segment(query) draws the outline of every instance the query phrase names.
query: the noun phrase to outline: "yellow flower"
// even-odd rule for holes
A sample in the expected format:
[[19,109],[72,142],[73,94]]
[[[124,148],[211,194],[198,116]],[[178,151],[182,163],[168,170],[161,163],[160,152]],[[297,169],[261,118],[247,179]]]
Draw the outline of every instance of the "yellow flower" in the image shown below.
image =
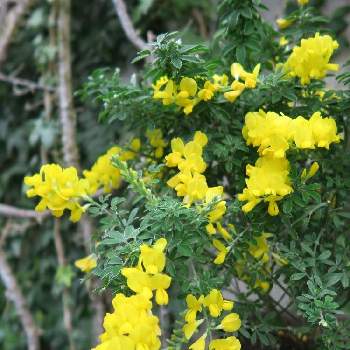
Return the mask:
[[[214,209],[210,211],[208,215],[209,223],[212,224],[217,222],[222,218],[226,211],[226,202],[224,201],[220,201],[215,205]],[[223,194],[223,187],[221,186],[215,186],[217,187],[212,187],[207,189],[205,196],[205,200],[206,204],[210,204],[215,198],[220,198]],[[209,230],[209,234],[212,229],[212,226],[210,226]]]
[[259,279],[257,279],[255,283],[254,288],[256,288],[260,289],[265,293],[269,290],[270,286],[270,285],[267,281],[263,281]]
[[252,89],[255,88],[257,83],[260,70],[260,64],[257,64],[254,68],[252,72],[252,73],[245,72],[242,77],[243,77],[245,83],[245,87],[248,88]]
[[268,206],[268,212],[270,216],[277,216],[279,213],[279,208],[276,202],[282,199],[282,197],[281,196],[271,195],[265,198],[264,197],[264,201],[269,203]]
[[280,46],[284,46],[288,44],[288,41],[285,36],[282,36],[279,40],[279,44]]
[[192,323],[191,322],[195,321],[197,313],[202,311],[202,305],[204,300],[204,296],[202,295],[197,299],[194,295],[190,294],[186,296],[186,302],[188,310],[187,311],[185,317],[186,322]]
[[228,76],[225,74],[222,75],[214,74],[212,78],[213,78],[214,84],[215,85],[215,89],[218,90],[227,86],[228,84]]
[[87,181],[78,177],[77,170],[73,167],[63,169],[58,164],[47,164],[42,166],[39,173],[32,176],[26,176],[24,179],[24,183],[32,188],[28,189],[26,193],[28,197],[40,196],[41,200],[36,207],[35,210],[40,212],[49,209],[55,217],[61,217],[65,209],[71,211],[70,220],[74,222],[79,220],[84,210],[79,203],[79,199],[87,194],[88,186]]
[[167,244],[166,238],[159,238],[152,247],[146,244],[142,244],[140,247],[139,268],[144,268],[147,273],[155,274],[163,271],[165,264],[166,258],[163,252]]
[[142,295],[139,294],[128,297],[122,294],[117,294],[112,301],[114,310],[111,314],[107,313],[104,320],[103,326],[105,331],[100,337],[101,343],[93,350],[132,350],[136,349],[159,350],[161,345],[159,337],[160,335],[159,321],[157,317],[153,315],[151,311],[152,303]]
[[255,166],[247,165],[246,172],[248,176],[246,183],[247,187],[238,196],[238,201],[248,201],[241,209],[245,212],[249,212],[262,200],[269,203],[268,212],[271,215],[277,215],[279,211],[276,202],[293,191],[292,187],[290,186],[289,173],[289,163],[287,159],[283,158],[274,158],[267,156],[259,158],[256,162]]
[[301,177],[304,181],[308,181],[307,180],[315,175],[319,169],[319,165],[318,162],[313,162],[308,172],[306,168],[302,171]]
[[264,112],[262,109],[257,112],[250,112],[245,115],[245,124],[242,133],[248,145],[259,146],[258,152],[262,155],[271,155],[277,158],[284,158],[286,152],[289,148],[289,142],[292,138],[293,134],[292,126],[293,120],[285,115],[279,115],[274,112]]
[[256,244],[251,243],[248,250],[249,252],[255,259],[260,260],[264,263],[268,262],[269,260],[269,254],[268,256],[269,251],[269,247],[268,243],[267,238],[271,237],[271,234],[267,233],[262,233],[260,237],[255,237]]
[[130,148],[135,152],[136,152],[140,151],[141,145],[141,140],[138,138],[133,138],[130,143]]
[[197,131],[194,136],[194,139],[186,144],[179,138],[172,139],[171,144],[172,153],[171,153],[165,157],[167,167],[178,167],[180,171],[184,172],[188,171],[192,172],[203,173],[206,168],[206,164],[202,157],[203,148],[207,142],[207,138],[205,134],[199,131]]
[[246,204],[242,206],[242,211],[246,213],[247,213],[253,210],[255,206],[259,204],[260,203],[262,199],[254,195],[249,189],[245,188],[242,193],[238,194],[238,200],[241,201],[247,201],[247,203]]
[[225,99],[226,99],[230,102],[235,102],[235,101],[241,94],[243,90],[235,90],[237,91],[232,90],[230,91],[228,91],[224,93],[224,95]]
[[303,117],[300,116],[293,120],[293,138],[295,143],[298,148],[306,148],[311,149],[315,148],[315,141],[314,137],[309,121]]
[[199,101],[199,99],[195,98],[197,91],[197,84],[195,80],[191,78],[187,77],[185,77],[181,79],[179,86],[179,91],[176,96],[175,101],[176,104],[184,108],[183,110],[186,115],[190,114],[192,112],[193,108]]
[[242,65],[236,62],[234,64],[233,62],[230,68],[231,74],[233,78],[237,81],[244,76],[245,72],[246,73]]
[[217,256],[214,261],[214,264],[220,265],[218,264],[223,264],[227,254],[230,251],[218,240],[214,239],[213,242],[214,247],[218,250],[218,252]]
[[195,333],[199,326],[203,321],[203,319],[199,320],[195,320],[190,322],[188,322],[184,325],[182,329],[187,340],[189,340],[193,335]]
[[283,158],[261,157],[256,161],[255,166],[247,165],[246,172],[249,178],[246,181],[247,187],[255,196],[274,195],[284,196],[292,192],[293,190],[290,185],[290,182],[288,177],[289,171],[289,163],[287,159]]
[[228,241],[232,239],[232,237],[230,233],[219,223],[217,223],[217,229],[218,231],[226,241]]
[[[119,169],[113,166],[111,160],[113,156],[121,155],[122,151],[120,147],[112,147],[103,155],[99,157],[90,170],[83,171],[83,174],[87,180],[89,184],[89,194],[94,194],[99,188],[103,187],[105,193],[108,193],[115,189],[119,188],[121,183],[121,177]],[[129,152],[132,158],[135,152]]]
[[340,141],[340,137],[337,133],[337,128],[335,120],[332,118],[322,118],[321,113],[316,111],[311,117],[309,121],[312,131],[314,140],[317,147],[322,147],[328,149],[330,144],[334,142],[336,143]]
[[217,89],[216,84],[211,83],[210,81],[206,81],[204,84],[204,87],[198,92],[198,96],[200,100],[202,100],[207,101],[212,99],[214,95],[214,93]]
[[[260,64],[256,65],[251,73],[247,72],[242,66],[241,64],[237,63],[233,63],[231,66],[231,76],[235,79],[231,85],[231,90],[224,93],[224,97],[230,102],[234,102],[238,98],[245,88],[249,88],[251,89],[256,87],[257,82],[260,69]],[[244,83],[240,81],[242,79]]]
[[86,257],[81,259],[76,260],[74,264],[75,264],[76,267],[82,271],[82,272],[87,273],[93,270],[97,265],[97,263],[95,257],[92,255],[90,255]]
[[224,300],[220,291],[216,289],[212,289],[208,295],[204,298],[204,306],[206,306],[209,310],[211,316],[216,318],[216,317],[220,316],[222,310],[231,310],[233,307],[233,302],[225,300]]
[[309,0],[297,0],[297,1],[300,6],[303,6],[309,3]]
[[207,334],[205,333],[192,344],[189,348],[191,350],[204,350],[205,348],[205,341]]
[[155,85],[152,85],[154,91],[153,98],[156,99],[161,99],[164,106],[165,105],[169,105],[173,103],[174,103],[177,89],[177,87],[173,80],[170,80],[166,77],[161,77],[156,83]]
[[239,341],[236,337],[232,336],[224,339],[216,339],[211,341],[209,345],[209,350],[239,350],[241,349],[241,345]]
[[161,130],[162,129],[156,129],[152,130],[148,130],[146,131],[146,135],[151,145],[151,146],[155,148],[155,152],[154,153],[156,158],[160,158],[162,157],[164,152],[164,148],[167,146],[167,142],[163,139],[163,134]]
[[238,330],[241,326],[241,321],[239,315],[236,313],[231,313],[226,316],[223,319],[220,324],[220,328],[221,328],[226,332],[234,332]]
[[129,267],[121,269],[121,273],[127,280],[127,284],[130,289],[136,293],[141,294],[148,298],[152,298],[152,289],[150,275],[143,271],[137,268],[132,267]]
[[196,173],[192,176],[190,172],[184,173],[180,173],[169,179],[167,183],[169,187],[174,188],[177,192],[177,196],[184,197],[184,203],[191,205],[193,202],[204,199],[208,188],[205,176],[200,174]]
[[314,37],[306,39],[302,39],[300,46],[294,47],[291,54],[284,65],[285,69],[291,77],[299,77],[302,84],[309,84],[311,79],[321,79],[325,77],[328,70],[337,71],[340,67],[336,64],[328,63],[334,51],[340,45],[328,35],[321,35],[317,32]]
[[141,294],[148,298],[152,298],[152,291],[156,290],[156,302],[160,305],[164,305],[168,303],[168,296],[166,292],[170,285],[171,281],[171,277],[165,274],[159,273],[152,275],[148,274],[140,269],[131,267],[132,268],[123,268],[120,273],[127,278],[127,284],[130,289],[136,293]]
[[128,147],[131,150],[123,150],[119,149],[119,158],[124,161],[133,160],[137,155],[137,151],[138,153],[141,147],[141,141],[139,138],[135,138],[133,139],[132,139]]
[[289,19],[280,18],[276,20],[277,25],[279,28],[280,29],[285,29],[289,27],[294,21],[295,20]]
[[169,287],[171,282],[171,277],[165,274],[161,273],[165,266],[165,259],[164,250],[168,241],[163,238],[157,240],[153,246],[151,247],[146,244],[141,245],[140,250],[139,262],[137,267],[128,267],[121,269],[121,274],[126,277],[128,287],[136,293],[144,295],[147,299],[152,298],[153,294],[152,292],[156,291],[155,299],[158,305],[168,305],[168,295],[166,291]]

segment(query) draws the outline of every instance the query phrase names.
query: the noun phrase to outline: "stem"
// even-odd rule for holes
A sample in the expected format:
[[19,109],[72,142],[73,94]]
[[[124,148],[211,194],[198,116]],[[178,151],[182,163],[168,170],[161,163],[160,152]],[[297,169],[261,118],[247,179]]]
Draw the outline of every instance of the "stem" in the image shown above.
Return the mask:
[[[69,349],[74,350],[76,349],[73,338],[72,315],[70,307],[70,295],[69,290],[66,286],[63,290],[63,316],[64,326],[67,332],[69,343]],[[59,267],[62,268],[66,266],[66,261],[64,251],[64,247],[62,237],[60,231],[60,223],[59,219],[55,219],[54,224],[54,236],[55,246],[58,262]]]
[[58,59],[59,81],[59,111],[62,128],[62,140],[64,160],[67,165],[74,166],[79,169],[79,158],[78,149],[76,141],[76,115],[73,102],[72,85],[71,57],[70,40],[70,33],[71,29],[70,24],[70,14],[71,0],[58,0],[59,9],[58,10],[58,26],[57,30],[58,34]]
[[[11,10],[3,17],[6,17],[4,23],[1,28],[0,44],[0,67],[6,59],[8,47],[15,34],[16,31],[23,17],[34,1],[32,0],[22,0],[16,2],[16,6]],[[3,0],[1,0],[0,7],[6,6],[3,2]],[[6,9],[3,11],[6,12]]]
[[49,215],[49,211],[42,212],[38,212],[33,210],[29,210],[15,207],[10,205],[4,204],[0,204],[0,215],[9,217],[26,218],[31,218],[36,219],[40,222],[46,217]]
[[127,9],[125,4],[123,0],[112,0],[117,14],[121,25],[126,35],[129,40],[136,48],[140,50],[144,50],[148,48],[148,46],[141,38],[137,33],[129,16],[127,12]]
[[[4,239],[2,239],[0,246],[0,276],[5,286],[6,290],[6,297],[14,303],[16,311],[19,317],[27,338],[28,350],[40,350],[39,336],[40,332],[29,309],[29,308],[22,292],[18,284],[15,276],[10,266],[7,261],[5,251],[1,248],[4,243]],[[3,232],[2,236],[5,234]]]

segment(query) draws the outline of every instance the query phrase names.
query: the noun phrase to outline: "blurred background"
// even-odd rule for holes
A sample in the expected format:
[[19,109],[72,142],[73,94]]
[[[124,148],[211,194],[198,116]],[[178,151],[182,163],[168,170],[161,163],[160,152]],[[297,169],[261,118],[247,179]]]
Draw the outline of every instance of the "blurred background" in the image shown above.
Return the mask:
[[[33,211],[33,201],[25,198],[23,176],[39,171],[41,164],[48,162],[70,162],[83,168],[90,166],[108,147],[124,138],[122,125],[98,123],[98,105],[90,101],[81,101],[77,92],[95,69],[103,67],[119,68],[124,80],[134,79],[132,75],[142,68],[143,63],[131,64],[132,60],[145,43],[152,41],[158,34],[176,30],[182,32],[182,40],[189,43],[198,42],[209,43],[217,27],[217,0],[98,0],[71,1],[65,0],[0,0],[0,278],[0,350],[26,350],[26,337],[41,333],[41,349],[89,349],[95,342],[96,334],[100,332],[99,324],[109,300],[96,299],[91,292],[95,286],[85,288],[81,282],[82,274],[74,267],[73,262],[84,256],[89,249],[89,237],[93,232],[93,225],[86,221],[77,226],[62,220],[61,225]],[[329,20],[328,25],[335,33],[342,48],[334,60],[343,64],[349,57],[350,28],[349,24],[350,6],[349,0],[311,0],[318,12]],[[295,1],[263,0],[268,9],[262,13],[264,17],[272,22],[294,10],[297,5]],[[76,125],[76,138],[73,152],[68,151],[64,133],[64,121],[68,114]]]

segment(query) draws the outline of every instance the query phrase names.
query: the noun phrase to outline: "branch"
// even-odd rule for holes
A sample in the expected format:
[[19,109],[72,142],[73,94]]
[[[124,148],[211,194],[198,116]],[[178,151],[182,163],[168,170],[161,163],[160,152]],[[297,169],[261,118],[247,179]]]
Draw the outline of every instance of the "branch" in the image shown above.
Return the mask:
[[[4,250],[2,248],[6,234],[3,232],[0,247],[0,276],[5,286],[6,290],[6,297],[14,303],[16,311],[19,317],[25,332],[27,339],[28,346],[28,350],[40,350],[39,340],[39,336],[40,332],[29,310],[27,303],[17,282],[14,274],[9,264],[8,264]],[[4,229],[8,228],[6,225]]]
[[[7,54],[7,50],[10,43],[23,17],[33,2],[33,0],[18,0],[16,6],[6,15],[6,19],[4,24],[0,38],[0,66],[5,61]],[[0,4],[1,7],[6,5]]]
[[[70,306],[70,293],[68,288],[64,286],[63,292],[63,296],[62,300],[63,302],[63,320],[65,329],[66,329],[69,342],[69,350],[75,350],[75,346],[73,338],[72,314]],[[61,234],[60,225],[60,220],[55,218],[54,225],[54,238],[55,246],[58,262],[59,267],[62,268],[66,266],[66,262],[63,242]]]
[[45,90],[53,92],[55,91],[55,87],[45,85],[41,83],[37,83],[29,80],[10,76],[8,76],[0,72],[0,81],[6,82],[16,86],[22,86],[27,87],[30,91],[39,90]]
[[70,24],[70,8],[71,4],[70,0],[58,0],[59,9],[58,12],[58,26],[57,30],[58,34],[58,59],[59,81],[59,104],[60,118],[62,126],[62,139],[64,159],[66,165],[70,165],[79,168],[79,158],[78,149],[76,141],[76,114],[73,103],[72,84],[71,59],[70,38],[70,33],[71,29]]
[[15,207],[10,205],[0,203],[0,215],[9,217],[26,218],[30,219],[31,218],[38,220],[40,222],[49,215],[49,211],[39,212],[33,210],[29,210]]
[[192,14],[198,26],[198,30],[201,36],[206,39],[208,38],[208,33],[206,25],[206,22],[201,11],[199,9],[195,8],[192,10]]
[[147,44],[137,33],[127,12],[126,6],[123,0],[112,0],[117,14],[121,25],[126,35],[129,40],[137,49],[142,50],[149,48]]

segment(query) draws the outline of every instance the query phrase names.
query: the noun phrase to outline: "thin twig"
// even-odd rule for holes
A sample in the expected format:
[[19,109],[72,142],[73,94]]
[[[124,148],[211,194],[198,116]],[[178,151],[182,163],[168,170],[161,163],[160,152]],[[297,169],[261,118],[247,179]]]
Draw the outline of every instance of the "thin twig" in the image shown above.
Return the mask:
[[138,35],[128,14],[126,6],[123,0],[112,0],[117,14],[121,25],[126,35],[129,40],[136,48],[140,50],[144,50],[148,48],[148,46],[146,42]]
[[[63,320],[65,329],[66,329],[69,342],[69,349],[72,350],[76,349],[74,342],[73,337],[72,314],[70,306],[70,294],[69,290],[66,286],[63,290]],[[54,235],[55,247],[57,256],[58,264],[60,268],[64,268],[66,266],[66,262],[63,243],[61,234],[60,225],[60,220],[55,218],[54,225]]]
[[59,102],[60,118],[62,126],[62,140],[64,159],[66,165],[70,165],[79,168],[79,157],[76,139],[76,114],[73,103],[72,82],[71,59],[70,37],[71,27],[70,22],[71,0],[58,0],[59,9],[58,10],[58,26],[57,30],[58,34],[58,59],[59,81]]
[[26,79],[14,77],[15,76],[9,76],[4,74],[0,72],[0,81],[6,82],[13,85],[18,86],[22,86],[28,88],[28,90],[32,91],[39,90],[45,90],[53,92],[55,91],[55,88],[51,86],[47,86],[47,85],[41,83],[37,83]]
[[197,8],[195,8],[192,10],[192,14],[198,26],[198,30],[202,38],[207,39],[208,39],[208,33],[207,29],[206,22],[201,11]]
[[[71,27],[70,26],[70,0],[58,0],[57,3],[59,5],[58,14],[58,26],[57,30],[58,38],[58,58],[59,92],[59,102],[60,118],[62,129],[62,134],[63,154],[66,165],[74,166],[80,170],[79,153],[78,146],[76,140],[76,112],[74,107],[73,96],[71,61],[70,36]],[[96,341],[98,341],[98,336],[102,331],[102,326],[105,308],[101,296],[97,295],[93,295],[91,289],[97,288],[97,281],[92,279],[91,288],[87,287],[92,303],[92,307],[95,311],[94,314],[93,331]],[[90,244],[92,232],[92,224],[87,217],[83,217],[79,223],[84,239],[84,244],[87,254],[91,254],[91,249]]]
[[0,43],[0,66],[6,59],[8,47],[23,17],[27,11],[34,1],[32,0],[18,0],[15,7],[6,14],[5,18],[5,22],[2,26],[1,30]]
[[38,220],[40,222],[49,215],[49,211],[39,212],[32,210],[28,210],[5,204],[0,204],[0,215],[3,216],[9,217],[26,218],[30,219],[31,218]]
[[29,308],[22,292],[18,284],[14,274],[10,266],[7,261],[5,252],[2,247],[4,243],[4,239],[2,238],[0,248],[0,276],[5,286],[6,290],[6,297],[14,303],[16,311],[19,317],[27,338],[28,350],[40,350],[39,340],[39,336],[40,332],[29,309]]

